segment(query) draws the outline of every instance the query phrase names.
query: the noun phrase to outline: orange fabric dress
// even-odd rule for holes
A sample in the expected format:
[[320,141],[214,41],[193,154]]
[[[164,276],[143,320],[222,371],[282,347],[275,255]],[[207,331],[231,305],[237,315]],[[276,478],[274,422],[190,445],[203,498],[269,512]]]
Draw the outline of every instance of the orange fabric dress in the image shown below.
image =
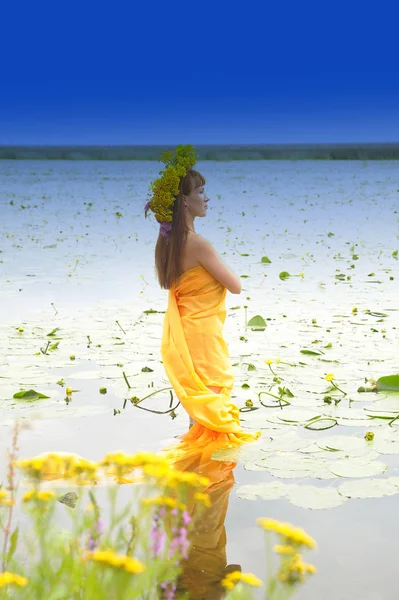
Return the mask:
[[[202,266],[198,266],[185,272],[169,290],[167,311],[165,315],[161,349],[162,359],[167,376],[180,402],[195,423],[182,439],[180,449],[187,453],[191,447],[195,454],[201,448],[210,447],[206,457],[218,447],[237,445],[257,439],[261,433],[245,433],[240,426],[239,411],[230,399],[234,378],[227,345],[223,337],[223,327],[226,316],[225,300],[226,296],[226,288],[219,282]],[[222,387],[220,394],[211,391],[207,386]]]

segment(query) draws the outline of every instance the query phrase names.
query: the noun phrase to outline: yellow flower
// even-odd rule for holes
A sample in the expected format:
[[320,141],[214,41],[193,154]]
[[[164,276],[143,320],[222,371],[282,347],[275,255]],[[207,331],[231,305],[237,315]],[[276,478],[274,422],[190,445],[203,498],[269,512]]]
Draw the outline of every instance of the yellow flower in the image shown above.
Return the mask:
[[71,479],[74,478],[79,482],[83,475],[89,480],[93,480],[97,469],[97,465],[86,460],[78,456],[67,454],[48,453],[29,459],[20,460],[15,463],[17,467],[24,471],[27,475],[37,480]]
[[330,373],[326,375],[326,380],[329,382],[333,381],[334,377],[335,376],[331,373]]
[[271,519],[265,518],[261,518],[256,521],[262,528],[268,531],[272,531],[278,534],[283,538],[285,543],[295,545],[293,546],[299,547],[303,545],[312,548],[316,547],[316,543],[303,529],[295,527],[288,523],[281,522]]
[[279,364],[281,362],[279,357],[278,359],[277,357],[276,362],[276,364]]
[[238,582],[242,582],[248,585],[254,586],[258,586],[258,587],[263,585],[262,581],[254,575],[250,573],[242,573],[239,571],[235,571],[230,573],[222,580],[221,584],[227,589],[233,589]]
[[296,551],[293,546],[289,545],[278,545],[274,546],[274,551],[278,554],[294,554]]
[[164,506],[172,509],[177,508],[182,511],[186,509],[186,505],[182,503],[178,503],[176,499],[170,497],[164,496],[157,496],[159,497],[141,499],[142,504],[152,506],[156,505],[159,506]]
[[14,585],[22,587],[27,585],[28,581],[28,579],[22,576],[10,572],[4,571],[6,572],[0,573],[0,588],[5,586],[8,585]]
[[67,387],[65,391],[66,395],[71,395],[73,391],[73,389],[69,387]]
[[24,332],[24,327],[18,327],[18,332]]
[[13,500],[9,497],[8,493],[1,489],[0,490],[0,506],[10,506],[14,504]]
[[116,475],[119,477],[126,475],[137,468],[142,468],[147,465],[168,465],[165,456],[147,452],[138,453],[133,455],[128,455],[121,452],[117,452],[115,453],[108,453],[98,465],[104,468],[108,475]]
[[56,498],[55,493],[49,490],[35,491],[37,490],[31,490],[23,494],[22,501],[25,502],[36,501],[47,502]]
[[273,361],[269,359],[268,359],[264,361],[266,362],[265,363],[268,365],[273,364]]
[[176,487],[180,484],[187,484],[193,487],[206,487],[209,483],[209,479],[192,472],[185,472],[172,469],[166,465],[145,465],[143,468],[143,472],[148,475],[157,479],[159,484],[167,485],[170,487]]
[[308,564],[303,562],[300,554],[295,554],[293,557],[283,562],[277,574],[277,577],[281,582],[291,586],[304,581],[306,574],[314,574],[316,571],[314,565]]
[[374,438],[374,433],[371,431],[367,432],[366,432],[365,436],[364,436],[367,441],[372,441]]
[[302,271],[299,275],[301,275],[299,276],[303,278],[304,277],[304,273]]
[[194,494],[194,499],[202,503],[205,507],[209,507],[211,506],[211,502],[209,494],[197,492],[197,493]]
[[87,552],[84,556],[84,561],[88,560],[96,562],[103,565],[122,570],[129,573],[136,574],[141,573],[146,569],[145,565],[138,560],[124,555],[119,555],[110,550],[108,551],[103,551]]
[[358,311],[357,307],[353,307],[352,309],[352,313],[357,313]]

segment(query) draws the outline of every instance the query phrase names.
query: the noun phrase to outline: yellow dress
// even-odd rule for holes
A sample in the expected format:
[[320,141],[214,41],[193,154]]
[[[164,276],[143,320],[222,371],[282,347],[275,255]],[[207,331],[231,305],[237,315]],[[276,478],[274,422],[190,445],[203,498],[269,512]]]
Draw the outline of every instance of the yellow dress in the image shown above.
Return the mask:
[[[237,445],[257,439],[261,433],[245,433],[240,426],[239,411],[230,398],[234,382],[234,377],[227,345],[223,337],[223,327],[226,316],[225,300],[226,296],[226,288],[219,282],[202,266],[198,266],[185,272],[169,290],[167,311],[165,315],[161,349],[162,359],[167,376],[180,402],[195,423],[182,439],[181,448],[186,454],[190,446],[195,453],[201,448],[209,447],[209,452],[213,452],[216,447]],[[220,394],[211,391],[208,386],[222,388]]]

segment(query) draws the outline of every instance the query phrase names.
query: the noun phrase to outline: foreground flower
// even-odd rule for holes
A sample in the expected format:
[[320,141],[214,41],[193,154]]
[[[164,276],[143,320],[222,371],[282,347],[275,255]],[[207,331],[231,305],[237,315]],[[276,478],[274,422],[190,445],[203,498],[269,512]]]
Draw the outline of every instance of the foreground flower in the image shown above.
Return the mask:
[[366,432],[365,436],[364,436],[367,441],[372,441],[374,438],[374,433],[371,431],[367,431],[369,432]]
[[274,547],[274,551],[278,554],[284,554],[286,555],[295,554],[295,551],[296,552],[294,547],[290,545],[277,545],[275,546]]
[[242,582],[252,586],[256,586],[258,587],[263,585],[263,582],[254,575],[250,573],[243,573],[239,571],[235,571],[230,573],[223,579],[221,583],[225,588],[230,590],[234,588],[234,587],[238,582]]
[[277,577],[281,582],[291,586],[303,582],[307,574],[314,574],[316,571],[315,566],[304,562],[299,554],[295,554],[293,557],[283,561],[277,574]]
[[13,503],[12,499],[9,497],[8,493],[1,489],[0,490],[0,506],[11,506]]
[[288,523],[280,522],[276,520],[265,518],[261,518],[256,521],[262,528],[268,531],[272,531],[281,536],[284,540],[285,544],[296,546],[294,547],[306,546],[310,548],[316,548],[316,541],[308,535],[303,529],[295,527]]
[[84,556],[84,560],[94,561],[94,562],[117,569],[123,570],[128,573],[136,574],[141,573],[146,569],[145,565],[138,560],[124,555],[118,555],[111,550],[109,551],[105,551],[87,552]]
[[175,499],[170,497],[164,496],[159,496],[152,498],[145,498],[141,500],[143,505],[156,506],[164,506],[168,508],[173,509],[177,508],[180,510],[185,510],[187,505],[180,503]]
[[4,587],[8,585],[13,585],[23,587],[27,585],[28,579],[22,576],[10,572],[4,571],[6,572],[0,573],[0,588]]
[[211,506],[211,502],[209,494],[205,493],[197,492],[194,496],[194,500],[196,500],[204,505],[204,506],[209,508]]
[[326,375],[326,379],[328,382],[332,382],[334,378],[334,375],[331,373],[330,373]]
[[93,481],[96,475],[97,465],[78,456],[70,454],[64,454],[48,453],[29,459],[24,459],[16,462],[16,466],[22,470],[30,477],[36,480],[70,479],[75,478],[79,480],[84,476],[88,481]]
[[122,452],[118,452],[114,453],[108,453],[100,463],[98,466],[102,467],[108,475],[117,475],[118,477],[122,477],[127,474],[138,468],[142,468],[147,465],[166,465],[167,463],[165,457],[153,453],[145,452],[129,455]]
[[38,501],[43,502],[47,502],[52,500],[56,498],[55,493],[49,490],[38,491],[34,490],[29,491],[24,493],[22,500],[24,502]]

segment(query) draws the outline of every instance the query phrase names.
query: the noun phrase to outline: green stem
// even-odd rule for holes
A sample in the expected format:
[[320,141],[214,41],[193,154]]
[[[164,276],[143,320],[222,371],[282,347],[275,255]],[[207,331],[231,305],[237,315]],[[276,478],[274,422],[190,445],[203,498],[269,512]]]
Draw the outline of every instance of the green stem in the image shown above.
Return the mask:
[[341,389],[332,381],[331,380],[332,385],[344,395],[347,395],[346,392],[345,392]]

